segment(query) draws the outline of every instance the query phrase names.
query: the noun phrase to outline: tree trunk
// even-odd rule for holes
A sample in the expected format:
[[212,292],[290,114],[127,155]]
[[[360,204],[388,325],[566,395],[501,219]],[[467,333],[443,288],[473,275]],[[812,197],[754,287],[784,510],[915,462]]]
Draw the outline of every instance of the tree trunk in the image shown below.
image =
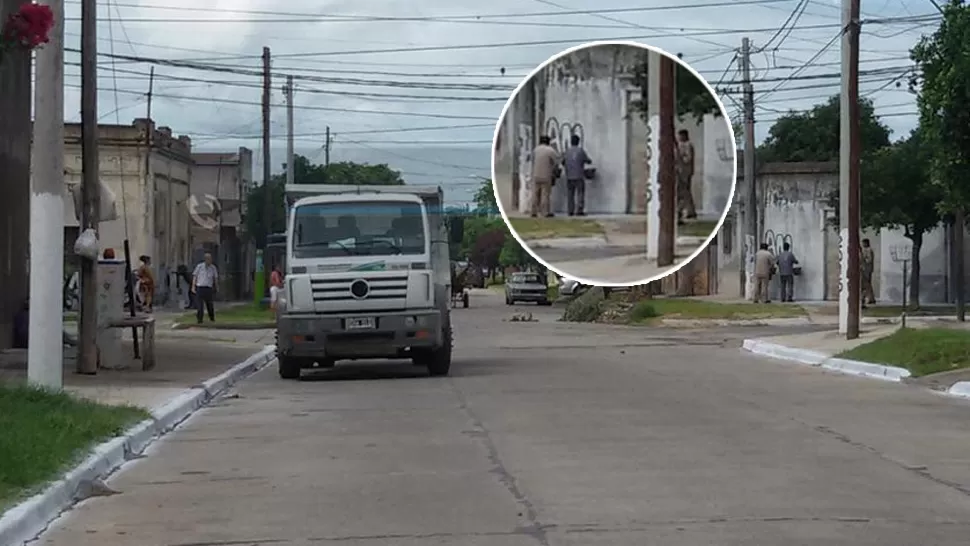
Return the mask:
[[[0,64],[0,125],[0,194],[4,195],[0,209],[0,279],[0,349],[10,348],[12,344],[13,317],[28,297],[29,222],[31,122],[30,118],[31,102],[30,53],[17,51],[6,51]],[[0,0],[0,22],[6,21],[10,13],[26,2],[22,0]],[[58,291],[62,289],[60,285],[49,288]]]
[[920,308],[920,274],[921,270],[920,253],[923,242],[923,232],[914,230],[913,234],[910,238],[912,242],[912,247],[910,267],[909,292],[909,306],[914,309]]

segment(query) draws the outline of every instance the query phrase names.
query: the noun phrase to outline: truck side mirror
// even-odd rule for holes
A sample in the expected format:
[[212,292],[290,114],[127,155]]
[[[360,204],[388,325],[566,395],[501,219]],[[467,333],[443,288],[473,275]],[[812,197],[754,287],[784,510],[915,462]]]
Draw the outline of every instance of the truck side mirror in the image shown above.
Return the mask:
[[464,235],[464,218],[456,216],[454,216],[449,219],[449,239],[451,244],[459,244],[463,241]]

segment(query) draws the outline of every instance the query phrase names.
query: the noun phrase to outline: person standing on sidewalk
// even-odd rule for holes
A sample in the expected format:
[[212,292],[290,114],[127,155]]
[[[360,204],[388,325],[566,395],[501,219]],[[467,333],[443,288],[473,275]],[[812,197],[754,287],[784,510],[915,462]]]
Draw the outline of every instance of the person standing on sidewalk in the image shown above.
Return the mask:
[[539,145],[534,149],[533,154],[532,178],[533,188],[531,203],[531,216],[536,217],[541,214],[546,217],[553,217],[550,208],[550,196],[552,187],[559,174],[561,159],[558,152],[550,145],[551,141],[547,135],[539,138]]
[[791,250],[790,243],[784,243],[782,251],[777,257],[777,263],[781,284],[781,302],[793,302],[793,288],[795,269],[799,262]]
[[581,136],[572,134],[571,145],[566,151],[563,159],[567,184],[567,210],[569,216],[584,216],[586,173],[586,165],[593,163],[581,145]]
[[755,284],[754,303],[770,303],[769,294],[769,282],[776,265],[774,256],[768,249],[768,245],[763,243],[755,255],[755,268],[754,266]]
[[278,263],[274,265],[270,278],[270,305],[271,309],[275,309],[278,301],[280,292],[283,290],[284,284],[284,279],[281,267]]
[[685,219],[696,219],[697,215],[692,192],[692,178],[694,173],[695,151],[693,144],[690,140],[688,131],[683,129],[678,132],[677,155],[677,183],[678,223],[683,224]]
[[861,292],[862,306],[863,308],[876,303],[872,282],[872,278],[874,270],[874,253],[869,238],[862,239],[862,247],[860,253]]
[[204,260],[197,265],[194,271],[192,279],[191,292],[195,294],[197,323],[202,325],[203,321],[204,310],[207,311],[211,323],[214,322],[215,318],[213,297],[217,288],[218,276],[218,271],[216,267],[212,262],[212,256],[209,252],[204,255]]

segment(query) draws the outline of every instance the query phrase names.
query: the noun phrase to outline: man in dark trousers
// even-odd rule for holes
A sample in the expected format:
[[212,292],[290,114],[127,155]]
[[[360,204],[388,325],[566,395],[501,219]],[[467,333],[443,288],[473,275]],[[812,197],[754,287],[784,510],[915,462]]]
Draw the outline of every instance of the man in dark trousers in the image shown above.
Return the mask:
[[782,252],[776,258],[778,271],[780,276],[781,286],[781,302],[793,302],[793,288],[795,272],[795,268],[799,263],[797,259],[791,250],[790,244],[786,242],[783,246]]
[[694,173],[695,151],[687,130],[679,130],[678,135],[676,171],[677,175],[677,186],[676,190],[678,217],[678,223],[683,224],[685,219],[696,219],[697,214],[692,193],[692,178]]
[[584,216],[586,174],[585,173],[586,166],[592,162],[585,150],[581,145],[581,139],[579,135],[571,135],[571,146],[566,151],[563,158],[567,183],[567,210],[569,216]]
[[216,267],[212,262],[212,254],[206,253],[203,261],[197,265],[193,273],[191,291],[195,295],[197,314],[197,322],[202,325],[203,321],[204,311],[207,311],[210,321],[214,323],[214,304],[213,300],[218,282],[218,271]]

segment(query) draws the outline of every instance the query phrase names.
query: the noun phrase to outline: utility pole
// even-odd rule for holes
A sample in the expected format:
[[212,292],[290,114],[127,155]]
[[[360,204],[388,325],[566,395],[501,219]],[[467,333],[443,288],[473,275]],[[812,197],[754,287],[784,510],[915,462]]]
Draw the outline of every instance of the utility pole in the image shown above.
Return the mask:
[[[97,0],[82,0],[81,27],[81,122],[82,176],[81,186],[82,200],[81,230],[92,229],[97,233],[100,221],[100,198],[97,96]],[[97,343],[98,316],[97,309],[97,259],[93,260],[82,258],[80,272],[81,304],[80,308],[77,373],[92,375],[97,373],[99,357]]]
[[286,184],[293,184],[295,175],[294,168],[294,126],[293,101],[294,99],[293,76],[287,76],[285,85],[283,88],[283,92],[286,99],[287,133],[287,137]]
[[[148,90],[147,94],[145,140],[144,152],[145,156],[144,165],[144,183],[147,185],[151,184],[154,190],[153,177],[151,173],[151,159],[153,124],[152,119],[152,105],[154,74],[154,66],[151,66]],[[125,283],[130,304],[129,313],[132,318],[136,316],[136,303],[134,291],[135,278],[131,277],[130,282]],[[123,244],[126,272],[132,272],[130,245],[130,240],[126,237]],[[132,327],[133,352],[136,359],[140,358],[140,351],[137,327]]]
[[264,47],[262,55],[263,71],[262,120],[262,155],[264,203],[263,222],[265,233],[256,253],[254,299],[256,303],[261,302],[265,295],[267,271],[263,258],[273,215],[273,206],[271,180],[271,126],[270,119],[271,109],[270,105],[271,91],[271,55],[269,47]]
[[64,11],[63,0],[48,0],[47,4],[52,9],[54,24],[49,35],[50,42],[36,52],[35,119],[33,127],[32,166],[29,233],[30,243],[29,292],[30,303],[28,345],[28,379],[31,384],[58,390],[63,387],[63,310],[62,293],[50,287],[61,286],[64,269],[64,224],[59,220],[63,217],[64,169],[64,125],[63,121],[64,53],[63,46],[64,24]]
[[750,39],[746,37],[742,39],[741,53],[740,58],[741,62],[743,85],[744,135],[744,154],[743,159],[744,177],[746,192],[744,210],[745,229],[746,237],[742,247],[746,253],[742,262],[742,284],[745,288],[745,295],[752,295],[754,287],[753,276],[754,256],[758,249],[759,243],[757,192],[754,120],[754,92],[751,80],[751,46]]
[[965,230],[965,215],[964,211],[961,207],[956,210],[953,226],[953,233],[954,247],[957,249],[955,263],[955,297],[957,320],[964,323],[966,319],[965,276],[964,240]]
[[840,170],[840,258],[841,278],[839,298],[839,332],[846,335],[846,339],[855,339],[859,337],[860,315],[860,271],[859,267],[860,251],[860,122],[858,76],[859,64],[860,0],[843,0],[842,64]]
[[326,128],[325,158],[325,167],[328,167],[330,163],[331,139],[330,125],[329,124]]
[[675,87],[675,76],[676,62],[662,53],[660,57],[659,92],[659,150],[658,167],[660,210],[659,233],[657,264],[662,267],[673,266],[675,259],[676,192],[675,141],[675,122],[676,110]]

